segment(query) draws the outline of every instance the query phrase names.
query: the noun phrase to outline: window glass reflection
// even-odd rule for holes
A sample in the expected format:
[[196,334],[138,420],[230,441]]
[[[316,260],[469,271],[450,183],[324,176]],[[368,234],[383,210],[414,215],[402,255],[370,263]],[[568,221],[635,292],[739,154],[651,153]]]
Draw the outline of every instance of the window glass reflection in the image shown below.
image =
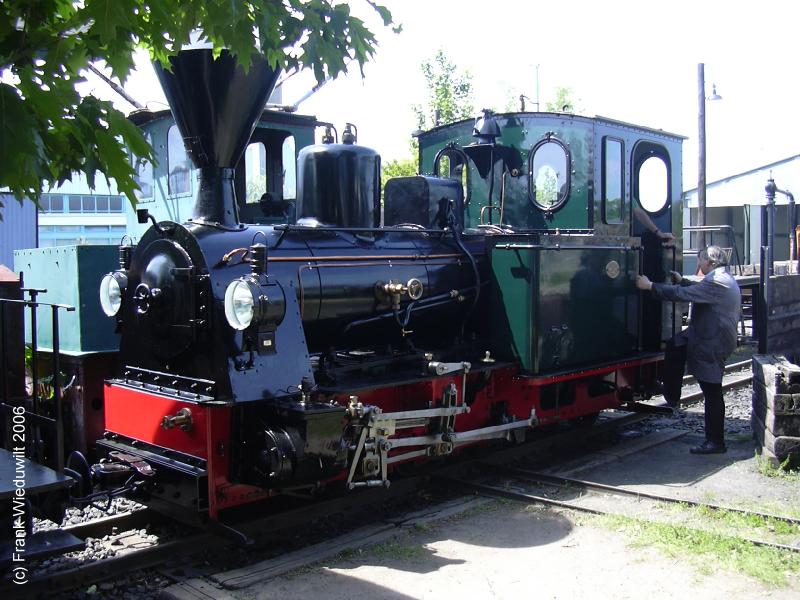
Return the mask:
[[283,200],[296,200],[296,145],[294,136],[290,135],[284,139],[282,147],[283,191]]
[[190,181],[190,164],[188,155],[185,150],[182,137],[176,125],[174,125],[170,127],[168,134],[168,166],[169,170],[168,185],[168,191],[170,195],[188,194],[191,190]]
[[623,160],[623,148],[621,140],[606,139],[604,146],[604,188],[603,192],[605,223],[623,223],[623,174],[622,170]]
[[267,190],[266,153],[266,149],[263,143],[258,142],[248,144],[245,154],[246,194],[246,203],[251,204],[259,202],[262,196]]
[[467,164],[466,157],[462,151],[453,148],[443,150],[436,160],[434,167],[435,172],[439,177],[446,178],[455,179],[461,182],[464,201],[466,204],[469,200],[468,191],[469,193],[469,171]]
[[[132,156],[132,161],[134,161],[134,180],[140,188],[134,192],[138,202],[147,202],[153,200],[153,167],[152,163],[143,159],[138,159]],[[148,132],[145,137],[149,145],[152,141],[151,136]]]
[[561,144],[553,141],[547,141],[536,148],[531,165],[530,184],[535,203],[541,208],[550,209],[561,203],[567,196],[569,192],[567,183],[568,159],[565,149]]

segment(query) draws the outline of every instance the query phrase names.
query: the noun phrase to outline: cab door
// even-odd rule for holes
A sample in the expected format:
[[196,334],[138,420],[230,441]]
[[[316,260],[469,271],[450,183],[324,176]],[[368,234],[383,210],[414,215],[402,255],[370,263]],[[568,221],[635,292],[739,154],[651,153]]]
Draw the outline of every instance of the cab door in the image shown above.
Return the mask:
[[[673,190],[673,168],[680,168],[680,165],[672,165],[669,152],[662,144],[641,140],[635,144],[631,159],[631,199],[631,235],[642,238],[642,271],[652,282],[668,282],[670,270],[680,271],[677,259],[677,240],[669,247],[664,247],[664,242],[653,230],[664,232],[673,232],[673,200],[679,204],[680,190]],[[642,341],[644,351],[660,350],[662,340],[670,339],[677,332],[676,303],[662,302],[647,294],[643,294],[642,319]]]

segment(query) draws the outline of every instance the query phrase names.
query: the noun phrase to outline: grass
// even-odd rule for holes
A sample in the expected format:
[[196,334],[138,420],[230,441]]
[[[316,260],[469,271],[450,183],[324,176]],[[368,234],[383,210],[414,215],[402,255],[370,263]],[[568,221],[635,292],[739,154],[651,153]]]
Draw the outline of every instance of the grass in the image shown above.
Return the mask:
[[550,511],[550,507],[546,505],[542,504],[531,504],[525,506],[523,510],[527,513],[535,513],[533,514],[542,513],[546,513]]
[[411,560],[420,558],[425,556],[428,553],[424,547],[417,545],[413,545],[403,544],[396,540],[390,540],[390,541],[374,546],[369,549],[370,553],[377,558],[399,560]]
[[[696,527],[721,535],[758,538],[775,542],[791,544],[800,536],[800,526],[773,517],[745,514],[733,510],[715,509],[705,506],[693,506],[683,503],[664,505],[664,508],[681,521],[685,526]],[[775,511],[759,506],[748,509],[760,512],[781,515],[787,514],[787,506],[781,506]],[[796,515],[786,515],[792,517]]]
[[790,578],[794,581],[800,574],[800,555],[772,548],[757,546],[737,536],[727,535],[711,531],[706,531],[685,526],[651,522],[619,516],[597,517],[601,524],[617,531],[622,530],[633,537],[636,546],[654,546],[670,557],[681,557],[689,555],[697,559],[695,567],[703,571],[708,568],[710,557],[715,565],[729,571],[739,572],[773,586],[786,586]]
[[758,472],[767,477],[774,478],[797,483],[800,483],[800,470],[794,469],[789,469],[791,457],[787,457],[785,461],[776,467],[769,459],[763,457],[756,453],[755,459]]
[[383,559],[406,560],[412,560],[425,556],[426,551],[422,546],[405,544],[396,539],[391,540],[362,548],[354,548],[345,550],[341,552],[335,557],[334,561],[355,559],[362,560],[367,557]]
[[735,529],[765,530],[780,535],[800,535],[800,528],[796,525],[777,519],[770,517],[764,517],[752,514],[744,514],[723,509],[714,510],[704,506],[693,507],[693,512],[703,520],[710,520],[718,522],[728,527]]
[[477,504],[450,516],[444,521],[449,522],[456,522],[464,519],[483,514],[497,511],[504,507],[515,503],[516,502],[505,498],[486,498],[484,502]]
[[739,506],[743,509],[766,513],[786,516],[791,518],[800,519],[800,506],[795,506],[786,502],[772,501],[757,501],[750,501],[744,502]]

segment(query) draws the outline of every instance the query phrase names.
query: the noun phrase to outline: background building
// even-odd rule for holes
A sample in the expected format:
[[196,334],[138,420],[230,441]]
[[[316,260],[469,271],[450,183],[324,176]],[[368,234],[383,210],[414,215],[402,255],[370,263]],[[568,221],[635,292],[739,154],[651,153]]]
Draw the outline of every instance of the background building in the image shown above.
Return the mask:
[[[39,237],[38,247],[88,244],[92,245],[109,244],[117,245],[126,231],[124,208],[127,199],[120,195],[113,184],[109,185],[99,173],[95,180],[95,189],[91,191],[84,177],[75,176],[74,181],[66,183],[42,195],[40,202],[41,208],[38,225]],[[25,248],[34,245],[16,247]]]
[[[706,225],[731,225],[735,233],[735,242],[742,264],[759,264],[763,234],[764,221],[762,212],[766,202],[765,187],[769,178],[773,178],[778,188],[792,192],[800,202],[800,155],[794,155],[787,158],[739,173],[707,184],[706,205]],[[779,193],[776,197],[775,241],[774,254],[775,260],[787,260],[789,255],[789,238],[790,232],[788,198]],[[697,188],[684,192],[684,227],[697,224],[698,216]],[[696,247],[695,234],[684,232],[684,249]],[[727,245],[724,239],[715,237],[713,243]],[[684,266],[686,271],[688,255]]]
[[21,204],[9,193],[0,192],[0,201],[5,206],[1,209],[2,219],[0,223],[0,264],[12,269],[14,262],[13,250],[23,248],[37,247],[37,223],[38,215],[34,204],[26,200]]

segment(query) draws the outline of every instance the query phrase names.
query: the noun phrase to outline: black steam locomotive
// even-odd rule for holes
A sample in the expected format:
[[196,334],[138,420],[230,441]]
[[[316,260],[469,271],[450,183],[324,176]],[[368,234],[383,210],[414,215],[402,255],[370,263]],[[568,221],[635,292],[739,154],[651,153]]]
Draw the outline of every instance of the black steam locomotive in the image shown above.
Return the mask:
[[[105,384],[105,436],[96,443],[105,456],[86,477],[109,487],[124,485],[152,506],[189,519],[222,519],[225,511],[283,493],[313,492],[324,486],[387,486],[396,464],[453,454],[464,446],[498,441],[521,442],[535,427],[563,420],[590,418],[601,410],[630,403],[646,395],[661,362],[660,343],[676,326],[674,308],[647,305],[632,282],[642,270],[655,277],[674,266],[675,256],[646,230],[652,224],[667,232],[678,224],[680,137],[608,120],[539,113],[485,114],[481,119],[438,128],[420,136],[420,176],[389,180],[381,206],[380,156],[357,144],[349,128],[340,141],[308,146],[298,153],[296,216],[284,224],[262,225],[240,223],[236,191],[237,165],[278,75],[262,60],[245,73],[226,52],[215,60],[208,50],[184,50],[172,59],[172,71],[157,70],[200,182],[193,216],[185,223],[155,220],[136,246],[120,246],[119,268],[102,279],[100,302],[122,332],[118,373]],[[645,222],[632,222],[631,208],[638,205],[649,213]]]

